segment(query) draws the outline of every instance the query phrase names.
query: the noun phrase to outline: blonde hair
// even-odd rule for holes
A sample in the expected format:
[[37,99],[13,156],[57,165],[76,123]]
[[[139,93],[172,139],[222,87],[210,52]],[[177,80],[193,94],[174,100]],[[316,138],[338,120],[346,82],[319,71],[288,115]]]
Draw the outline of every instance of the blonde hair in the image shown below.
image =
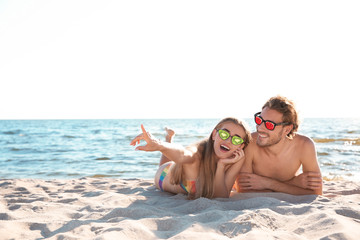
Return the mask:
[[[214,141],[212,138],[212,132],[208,138],[203,140],[195,144],[197,147],[197,151],[196,155],[200,160],[199,173],[199,177],[197,182],[196,191],[195,195],[189,193],[188,195],[189,199],[193,199],[201,197],[213,198],[214,192],[214,182],[215,174],[217,166],[217,158],[214,151]],[[246,123],[242,121],[235,118],[224,118],[216,125],[214,129],[218,129],[222,127],[224,123],[231,122],[240,126],[244,129],[245,133],[244,142],[245,147],[248,145],[251,139],[251,133]],[[171,181],[172,184],[180,184],[184,179],[183,173],[182,164],[174,164],[176,165],[172,168]]]

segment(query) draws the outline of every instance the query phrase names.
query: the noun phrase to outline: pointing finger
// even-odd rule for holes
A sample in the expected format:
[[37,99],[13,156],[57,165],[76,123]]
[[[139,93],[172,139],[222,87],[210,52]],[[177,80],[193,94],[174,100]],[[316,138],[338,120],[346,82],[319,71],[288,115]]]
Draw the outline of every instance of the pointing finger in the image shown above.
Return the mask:
[[145,129],[142,123],[141,126],[141,127],[145,141],[147,141],[148,142],[150,138],[149,134]]
[[139,135],[133,139],[130,143],[130,145],[135,146],[135,145],[140,143],[140,142],[143,138],[143,134],[141,134]]
[[146,150],[145,146],[139,146],[134,149],[137,151],[146,151]]

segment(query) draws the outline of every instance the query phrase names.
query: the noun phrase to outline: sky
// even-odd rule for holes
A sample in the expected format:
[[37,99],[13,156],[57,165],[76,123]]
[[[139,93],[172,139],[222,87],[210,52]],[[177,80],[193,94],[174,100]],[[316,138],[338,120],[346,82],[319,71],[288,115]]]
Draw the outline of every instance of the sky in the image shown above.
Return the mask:
[[271,96],[282,95],[294,101],[302,118],[317,117],[360,117],[359,99],[357,83],[360,79],[360,1],[354,1],[193,1],[142,1],[138,0],[126,1],[72,1],[34,0],[14,1],[0,0],[0,119],[69,119],[178,118],[220,118],[230,116],[242,118],[251,118]]

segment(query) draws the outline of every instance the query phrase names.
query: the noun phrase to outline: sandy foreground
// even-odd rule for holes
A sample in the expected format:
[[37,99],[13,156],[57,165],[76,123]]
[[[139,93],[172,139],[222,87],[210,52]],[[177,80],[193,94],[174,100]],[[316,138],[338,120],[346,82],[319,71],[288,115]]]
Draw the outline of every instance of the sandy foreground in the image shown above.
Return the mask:
[[360,239],[360,183],[345,181],[324,181],[324,196],[295,196],[279,193],[255,193],[239,194],[229,199],[219,199],[211,200],[203,198],[195,200],[187,200],[183,194],[173,195],[159,191],[153,185],[152,180],[126,179],[83,178],[70,180],[46,180],[22,179],[0,180],[0,239],[169,239],[324,239]]

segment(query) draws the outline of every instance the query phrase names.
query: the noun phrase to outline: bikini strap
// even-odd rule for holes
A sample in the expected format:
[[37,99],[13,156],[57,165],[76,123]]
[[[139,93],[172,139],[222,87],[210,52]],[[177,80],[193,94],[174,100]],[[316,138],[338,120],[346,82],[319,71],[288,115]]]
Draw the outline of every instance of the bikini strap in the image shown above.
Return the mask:
[[164,169],[161,174],[160,178],[159,179],[159,187],[161,191],[164,191],[162,185],[163,185],[163,181],[168,172],[171,165],[172,164],[168,164]]
[[196,181],[187,180],[183,182],[185,182],[185,185],[182,181],[180,184],[180,185],[183,189],[184,190],[189,194],[190,193],[195,193],[196,191]]

